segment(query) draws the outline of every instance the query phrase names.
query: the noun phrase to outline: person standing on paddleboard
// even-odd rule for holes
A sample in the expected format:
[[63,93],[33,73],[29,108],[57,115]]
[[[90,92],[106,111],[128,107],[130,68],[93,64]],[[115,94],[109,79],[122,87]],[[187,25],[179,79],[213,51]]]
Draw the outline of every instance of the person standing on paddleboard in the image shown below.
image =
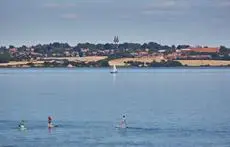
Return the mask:
[[48,116],[48,128],[52,128],[53,127],[52,123],[52,119],[51,116]]
[[25,121],[23,120],[22,119],[18,126],[20,128],[25,128]]
[[120,123],[120,128],[127,128],[127,124],[125,114],[124,116],[123,114],[122,119]]

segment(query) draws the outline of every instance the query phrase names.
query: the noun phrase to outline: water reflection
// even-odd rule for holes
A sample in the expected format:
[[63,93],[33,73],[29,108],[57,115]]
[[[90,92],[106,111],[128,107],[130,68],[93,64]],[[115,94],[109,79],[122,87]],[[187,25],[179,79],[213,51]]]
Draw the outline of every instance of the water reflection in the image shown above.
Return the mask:
[[116,83],[116,78],[117,74],[115,73],[112,74],[113,80],[113,85],[117,84]]
[[52,134],[50,133],[52,133],[52,128],[49,128],[48,126],[48,133]]
[[123,128],[117,128],[118,132],[120,136],[127,136],[127,129]]

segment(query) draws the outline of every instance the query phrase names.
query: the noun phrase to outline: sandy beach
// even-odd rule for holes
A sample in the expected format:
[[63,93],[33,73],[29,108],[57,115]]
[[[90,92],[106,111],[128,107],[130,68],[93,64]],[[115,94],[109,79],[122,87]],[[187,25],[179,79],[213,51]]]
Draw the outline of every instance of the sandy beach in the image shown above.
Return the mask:
[[9,67],[7,66],[15,67],[20,66],[27,67],[27,64],[31,63],[36,64],[42,64],[45,62],[43,61],[16,61],[18,62],[14,61],[12,61],[8,63],[0,63],[0,67]]
[[[100,60],[106,59],[108,57],[106,56],[90,56],[86,57],[53,57],[43,58],[46,60],[63,60],[65,59],[69,61],[80,62],[86,62],[84,63],[92,62],[96,62]],[[45,61],[41,60],[43,61],[12,61],[8,63],[0,63],[0,67],[29,67],[29,65],[27,64],[31,63],[36,64],[34,65],[39,66],[43,64],[44,64]]]
[[[84,63],[92,62],[96,62],[107,58],[107,56],[89,56],[87,57],[53,57],[45,58],[45,60],[44,61],[21,61],[15,62],[17,61],[12,61],[8,63],[0,63],[0,67],[31,67],[27,64],[33,63],[35,66],[39,67],[43,65],[45,61],[46,60],[63,60],[65,59],[69,61],[78,62],[86,62]],[[112,66],[114,65],[119,66],[128,66],[126,62],[131,61],[135,62],[139,62],[150,63],[154,61],[159,62],[163,59],[165,60],[167,60],[159,56],[151,56],[149,57],[145,57],[127,58],[122,58],[111,60],[109,61],[109,65]],[[193,66],[226,66],[230,65],[230,61],[218,60],[175,60],[181,63],[182,65]]]
[[230,65],[230,61],[218,60],[176,60],[178,61],[184,65],[191,66],[203,66],[207,65],[212,66],[226,66]]
[[146,56],[148,57],[144,57],[128,58],[122,58],[116,59],[109,61],[109,65],[112,66],[112,65],[121,66],[127,66],[127,64],[125,62],[131,61],[136,62],[141,62],[150,63],[154,61],[159,62],[162,60],[166,60],[162,57],[158,56]]

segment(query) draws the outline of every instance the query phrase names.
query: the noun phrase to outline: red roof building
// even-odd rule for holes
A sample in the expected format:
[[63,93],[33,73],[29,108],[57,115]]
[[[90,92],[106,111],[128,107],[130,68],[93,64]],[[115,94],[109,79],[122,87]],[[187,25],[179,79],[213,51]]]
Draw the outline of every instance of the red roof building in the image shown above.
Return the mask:
[[193,52],[206,53],[218,53],[220,49],[218,48],[211,47],[213,48],[208,47],[206,48],[190,48],[190,50],[188,51]]

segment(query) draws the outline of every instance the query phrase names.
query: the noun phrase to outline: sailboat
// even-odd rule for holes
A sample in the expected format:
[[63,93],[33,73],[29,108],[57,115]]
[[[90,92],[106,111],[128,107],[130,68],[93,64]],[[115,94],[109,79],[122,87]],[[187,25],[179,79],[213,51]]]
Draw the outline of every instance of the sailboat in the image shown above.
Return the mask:
[[114,66],[113,64],[113,70],[109,73],[118,73],[118,71],[115,64]]

